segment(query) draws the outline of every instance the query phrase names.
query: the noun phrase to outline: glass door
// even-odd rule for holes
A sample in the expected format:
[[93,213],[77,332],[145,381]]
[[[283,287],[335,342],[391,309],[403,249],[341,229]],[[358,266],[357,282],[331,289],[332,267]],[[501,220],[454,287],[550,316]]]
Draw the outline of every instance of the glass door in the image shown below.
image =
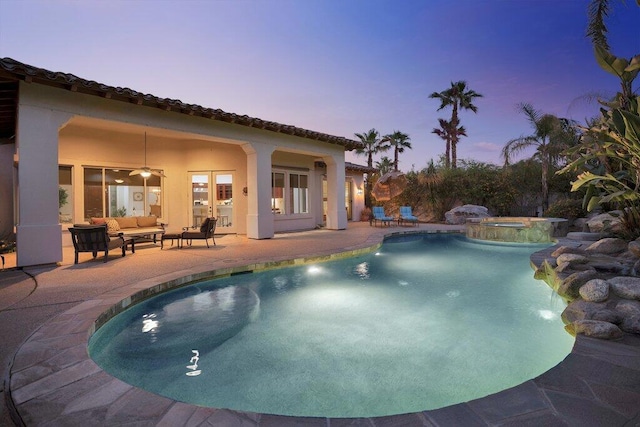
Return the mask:
[[235,222],[235,211],[233,205],[233,196],[234,192],[233,183],[233,172],[229,171],[205,171],[201,172],[193,172],[189,173],[190,179],[190,217],[191,225],[197,227],[201,225],[205,218],[210,217],[215,217],[218,219],[216,227],[216,232],[227,233],[232,233],[236,232],[234,224]]
[[206,218],[212,214],[210,195],[210,173],[190,173],[191,196],[190,205],[190,225],[194,227],[199,227]]

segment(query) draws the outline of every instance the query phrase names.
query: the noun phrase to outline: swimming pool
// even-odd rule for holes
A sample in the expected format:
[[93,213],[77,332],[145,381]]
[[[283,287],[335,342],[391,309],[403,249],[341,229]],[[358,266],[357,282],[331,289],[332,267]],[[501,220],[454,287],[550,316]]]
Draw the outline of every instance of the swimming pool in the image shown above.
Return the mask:
[[[564,305],[543,282],[534,280],[528,256],[545,245],[478,244],[456,235],[410,235],[388,239],[378,252],[339,261],[235,276],[179,289],[140,303],[109,321],[91,338],[89,353],[104,370],[131,384],[179,400],[200,405],[288,415],[344,417],[378,416],[432,409],[480,397],[522,383],[560,362],[571,350],[573,338],[564,332],[559,316]],[[174,342],[166,339],[170,332],[176,333]]]

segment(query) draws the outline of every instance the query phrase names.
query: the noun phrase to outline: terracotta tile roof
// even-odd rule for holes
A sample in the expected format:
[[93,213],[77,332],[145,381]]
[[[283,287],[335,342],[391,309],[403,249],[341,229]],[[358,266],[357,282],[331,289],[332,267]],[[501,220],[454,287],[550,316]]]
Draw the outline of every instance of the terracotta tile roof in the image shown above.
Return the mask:
[[372,173],[377,172],[377,168],[369,168],[368,166],[364,165],[355,164],[350,162],[345,162],[345,169],[348,170],[365,173]]
[[[195,104],[187,104],[175,99],[161,98],[150,94],[146,94],[127,88],[109,86],[98,82],[81,78],[69,73],[55,72],[25,64],[10,58],[0,58],[0,107],[3,98],[1,94],[5,86],[14,91],[17,97],[17,81],[21,80],[31,83],[36,83],[123,102],[133,103],[139,105],[158,108],[168,111],[203,117],[219,121],[320,141],[343,146],[349,151],[361,147],[361,143],[345,138],[278,123],[248,116],[229,113],[222,110],[203,107]],[[4,113],[0,109],[0,123],[6,127],[12,119],[9,112]],[[0,137],[10,138],[8,129],[0,129]],[[9,104],[12,100],[4,99]],[[13,121],[15,127],[15,111]]]

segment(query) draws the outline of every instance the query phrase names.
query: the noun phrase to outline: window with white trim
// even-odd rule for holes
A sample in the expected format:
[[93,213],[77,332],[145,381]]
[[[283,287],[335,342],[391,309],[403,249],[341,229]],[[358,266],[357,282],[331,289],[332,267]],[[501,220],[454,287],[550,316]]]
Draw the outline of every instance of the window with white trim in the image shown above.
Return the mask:
[[118,169],[99,167],[85,167],[83,184],[84,198],[84,216],[87,221],[94,217],[145,216],[151,215],[162,216],[161,206],[162,180],[157,176],[153,175],[146,179],[139,175],[130,176],[131,169]]
[[288,213],[295,214],[308,213],[308,174],[289,173],[289,208]]
[[271,206],[273,214],[282,214],[286,215],[305,214],[309,213],[309,174],[290,171],[272,171],[272,193]]

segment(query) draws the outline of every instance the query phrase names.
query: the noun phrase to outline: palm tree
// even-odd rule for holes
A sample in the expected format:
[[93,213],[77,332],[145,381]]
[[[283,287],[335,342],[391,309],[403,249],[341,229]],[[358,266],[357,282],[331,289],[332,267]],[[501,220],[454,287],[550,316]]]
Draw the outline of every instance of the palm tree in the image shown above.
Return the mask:
[[450,122],[444,119],[439,119],[440,129],[434,128],[431,132],[437,135],[441,138],[446,141],[445,160],[445,167],[450,169],[451,163],[451,156],[450,152],[453,135],[455,132],[459,136],[466,136],[466,130],[464,126],[460,126],[457,130],[454,130]]
[[398,161],[399,153],[403,153],[405,149],[411,149],[410,137],[406,134],[399,131],[395,131],[391,134],[385,135],[382,140],[383,142],[387,142],[390,144],[390,148],[393,147],[394,151],[394,157],[393,166],[395,171],[398,171]]
[[[438,111],[446,107],[452,106],[451,125],[452,129],[458,129],[459,125],[459,120],[458,113],[460,109],[465,110],[470,110],[476,113],[478,108],[473,104],[473,99],[484,96],[468,88],[465,81],[460,81],[456,82],[451,82],[451,87],[441,92],[434,92],[428,97],[440,99],[441,103]],[[457,168],[457,145],[460,136],[467,136],[453,132],[451,135],[451,168]]]
[[378,170],[380,175],[383,175],[393,170],[394,163],[392,161],[389,157],[385,156],[383,156],[380,161],[377,161],[375,166]]
[[382,152],[387,151],[390,147],[383,142],[380,138],[379,132],[375,128],[371,128],[368,132],[364,133],[355,133],[354,135],[359,138],[362,143],[364,144],[364,148],[359,148],[355,150],[357,155],[367,155],[367,166],[372,169],[373,165],[373,155]]
[[543,114],[539,111],[534,109],[531,104],[523,103],[518,105],[518,109],[526,116],[534,131],[532,135],[524,136],[508,141],[503,148],[501,154],[505,161],[505,166],[508,166],[513,155],[531,147],[535,147],[536,151],[533,157],[538,158],[542,167],[541,179],[542,189],[542,206],[545,211],[548,207],[548,193],[549,181],[548,177],[551,166],[558,166],[559,160],[563,158],[563,151],[574,143],[576,139],[574,129],[568,120],[559,118],[551,114]]
[[[609,14],[611,9],[609,0],[591,0],[588,9],[589,20],[587,31],[587,36],[591,39],[594,49],[596,60],[601,67],[606,71],[618,77],[621,85],[621,95],[619,99],[622,109],[629,111],[630,105],[630,101],[634,96],[633,87],[633,82],[640,72],[638,65],[640,62],[640,55],[636,55],[628,60],[614,55],[611,50],[607,36],[608,30],[604,20]],[[636,1],[640,8],[640,2]]]
[[[357,155],[367,155],[367,165],[369,168],[373,168],[373,155],[382,152],[386,151],[391,147],[381,140],[379,132],[374,127],[367,132],[363,133],[355,133],[355,136],[360,139],[364,147],[355,150]],[[365,207],[371,207],[371,174],[368,173],[365,188]]]

